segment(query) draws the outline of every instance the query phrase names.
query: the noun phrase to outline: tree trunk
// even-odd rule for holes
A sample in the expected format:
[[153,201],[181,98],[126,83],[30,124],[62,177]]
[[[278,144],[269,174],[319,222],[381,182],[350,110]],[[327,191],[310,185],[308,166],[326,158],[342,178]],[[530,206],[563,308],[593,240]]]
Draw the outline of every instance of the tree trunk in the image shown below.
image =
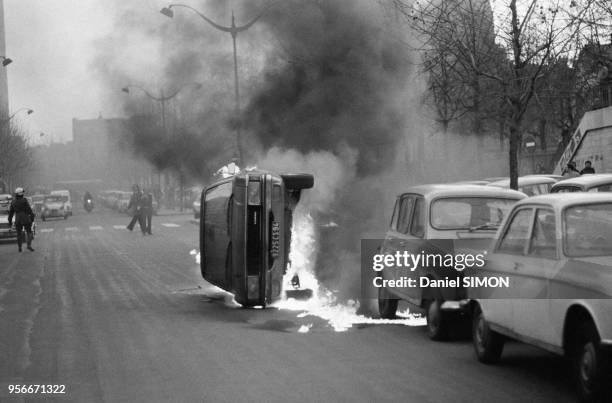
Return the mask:
[[518,191],[518,161],[519,137],[519,131],[516,125],[512,125],[510,129],[509,150],[509,159],[510,181],[510,188]]

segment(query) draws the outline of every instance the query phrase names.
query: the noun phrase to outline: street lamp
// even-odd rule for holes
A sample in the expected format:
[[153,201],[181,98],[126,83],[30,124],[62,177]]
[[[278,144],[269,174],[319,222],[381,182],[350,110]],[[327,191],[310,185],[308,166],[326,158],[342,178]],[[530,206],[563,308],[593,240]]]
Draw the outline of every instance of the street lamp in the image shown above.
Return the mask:
[[1,120],[2,124],[6,124],[10,122],[18,113],[22,111],[26,111],[26,114],[29,115],[33,113],[34,113],[33,109],[23,107],[25,108],[21,108],[16,111],[7,118]]
[[234,70],[235,86],[235,102],[236,126],[236,143],[238,154],[239,166],[243,160],[243,156],[241,136],[241,132],[239,92],[239,85],[237,61],[237,57],[236,38],[238,33],[245,31],[253,25],[271,6],[269,6],[261,13],[246,24],[242,26],[236,26],[233,12],[232,10],[231,26],[227,27],[218,24],[213,21],[196,9],[188,5],[182,4],[171,4],[160,10],[160,13],[170,18],[174,17],[173,7],[181,7],[189,9],[213,27],[220,31],[230,33],[232,37],[233,47]]
[[8,64],[12,63],[12,59],[9,58],[5,56],[0,56],[0,59],[2,59],[2,65],[5,66],[10,65]]
[[[147,97],[160,103],[161,110],[162,128],[165,136],[168,137],[168,131],[166,121],[166,103],[174,98],[186,87],[192,85],[197,89],[201,89],[202,84],[194,82],[184,84],[176,90],[168,95],[165,95],[163,90],[160,90],[159,95],[154,95],[146,89],[137,85],[128,85],[122,88],[121,91],[130,94],[130,88],[134,88],[143,92]],[[183,175],[180,171],[181,202],[180,211],[183,212]],[[161,188],[161,171],[159,180]],[[166,182],[168,182],[168,178],[166,178]]]

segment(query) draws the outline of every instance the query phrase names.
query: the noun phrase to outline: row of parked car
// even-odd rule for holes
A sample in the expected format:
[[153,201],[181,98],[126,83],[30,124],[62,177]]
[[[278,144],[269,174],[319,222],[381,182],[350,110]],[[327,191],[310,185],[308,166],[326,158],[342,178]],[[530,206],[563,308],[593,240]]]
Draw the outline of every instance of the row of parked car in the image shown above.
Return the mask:
[[[488,180],[414,186],[397,197],[390,226],[380,250],[387,255],[407,250],[411,253],[436,250],[435,240],[452,240],[455,254],[486,251],[485,266],[478,269],[481,276],[509,278],[511,286],[486,289],[479,287],[378,287],[378,304],[381,318],[394,318],[400,298],[422,308],[427,316],[427,332],[431,339],[440,340],[448,338],[455,328],[470,322],[476,358],[484,363],[499,362],[506,339],[519,340],[565,356],[571,360],[579,391],[584,400],[610,399],[612,369],[612,174],[594,174],[567,179],[551,175],[532,175],[519,178],[519,191],[509,190],[509,180],[505,178],[492,178]],[[377,273],[384,280],[397,280],[406,275],[426,276],[432,280],[442,280],[450,277],[460,279],[468,274],[458,270],[442,271],[419,269],[415,273],[403,268],[389,268]]]

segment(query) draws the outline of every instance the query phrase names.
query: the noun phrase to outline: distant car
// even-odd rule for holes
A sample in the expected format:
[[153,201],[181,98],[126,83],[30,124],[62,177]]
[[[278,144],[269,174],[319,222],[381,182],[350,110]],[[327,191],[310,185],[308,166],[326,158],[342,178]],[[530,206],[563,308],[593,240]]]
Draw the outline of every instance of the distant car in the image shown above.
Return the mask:
[[[543,195],[522,200],[513,207],[488,257],[485,267],[480,270],[487,275],[509,276],[512,287],[488,291],[487,298],[474,299],[472,303],[473,319],[473,343],[478,360],[492,364],[500,359],[506,337],[519,340],[571,358],[577,383],[584,400],[591,400],[610,386],[604,372],[609,368],[612,346],[612,229],[612,194],[573,193]],[[480,288],[473,293],[484,292]]]
[[[528,196],[540,195],[549,193],[552,186],[558,181],[550,176],[538,175],[533,175],[529,176],[523,176],[518,178],[518,190],[524,193]],[[507,178],[502,180],[489,183],[487,186],[497,187],[509,189],[510,187],[510,179]]]
[[132,194],[133,193],[127,192],[117,192],[117,200],[116,204],[117,206],[117,210],[122,213],[127,213],[129,204]]
[[12,200],[12,196],[9,194],[0,194],[0,239],[15,239],[16,241],[17,235],[14,226],[9,226],[8,219],[10,204]]
[[71,195],[69,191],[67,190],[54,190],[50,192],[51,197],[52,196],[61,196],[64,207],[64,211],[68,216],[72,216],[73,215],[73,211],[71,201]]
[[[391,255],[407,252],[416,254],[438,248],[435,244],[436,240],[461,240],[462,246],[472,250],[483,250],[487,248],[505,216],[516,202],[526,197],[523,193],[512,190],[486,186],[472,185],[422,185],[409,188],[397,198],[390,226],[380,250],[382,254]],[[464,314],[467,308],[466,290],[462,287],[434,290],[417,287],[378,287],[378,302],[380,317],[394,319],[400,298],[425,310],[427,319],[427,331],[430,338],[434,340],[445,339],[449,334],[449,324],[455,316]],[[388,268],[379,272],[380,280],[399,280],[411,274],[407,268]],[[439,280],[443,276],[460,278],[461,274],[458,270],[427,272],[419,266],[414,274]]]
[[38,195],[34,195],[30,198],[32,199],[32,204],[31,206],[33,210],[36,214],[40,214],[42,210],[43,205],[45,196],[41,194],[36,194]]
[[195,220],[196,219],[200,219],[201,201],[200,197],[196,197],[192,204],[192,207]]
[[553,185],[551,191],[552,193],[579,192],[612,192],[612,174],[587,174],[576,177],[562,180]]
[[50,218],[62,218],[67,219],[71,212],[71,209],[67,208],[67,202],[65,196],[59,195],[49,195],[44,197],[41,214],[41,218],[43,222]]

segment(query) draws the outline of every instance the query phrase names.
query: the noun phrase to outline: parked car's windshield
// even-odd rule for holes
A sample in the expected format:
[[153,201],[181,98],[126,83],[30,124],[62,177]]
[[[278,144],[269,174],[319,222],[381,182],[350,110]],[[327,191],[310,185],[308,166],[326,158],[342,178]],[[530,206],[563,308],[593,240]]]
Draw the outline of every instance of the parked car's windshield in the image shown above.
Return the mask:
[[604,184],[592,188],[587,191],[591,192],[612,192],[612,184]]
[[446,230],[467,229],[490,225],[491,227],[498,226],[514,204],[516,200],[502,198],[472,197],[455,197],[451,198],[438,199],[432,203],[430,216],[431,218],[431,224],[435,229]]
[[566,256],[574,257],[612,256],[612,203],[575,206],[566,209],[564,216],[564,248]]

